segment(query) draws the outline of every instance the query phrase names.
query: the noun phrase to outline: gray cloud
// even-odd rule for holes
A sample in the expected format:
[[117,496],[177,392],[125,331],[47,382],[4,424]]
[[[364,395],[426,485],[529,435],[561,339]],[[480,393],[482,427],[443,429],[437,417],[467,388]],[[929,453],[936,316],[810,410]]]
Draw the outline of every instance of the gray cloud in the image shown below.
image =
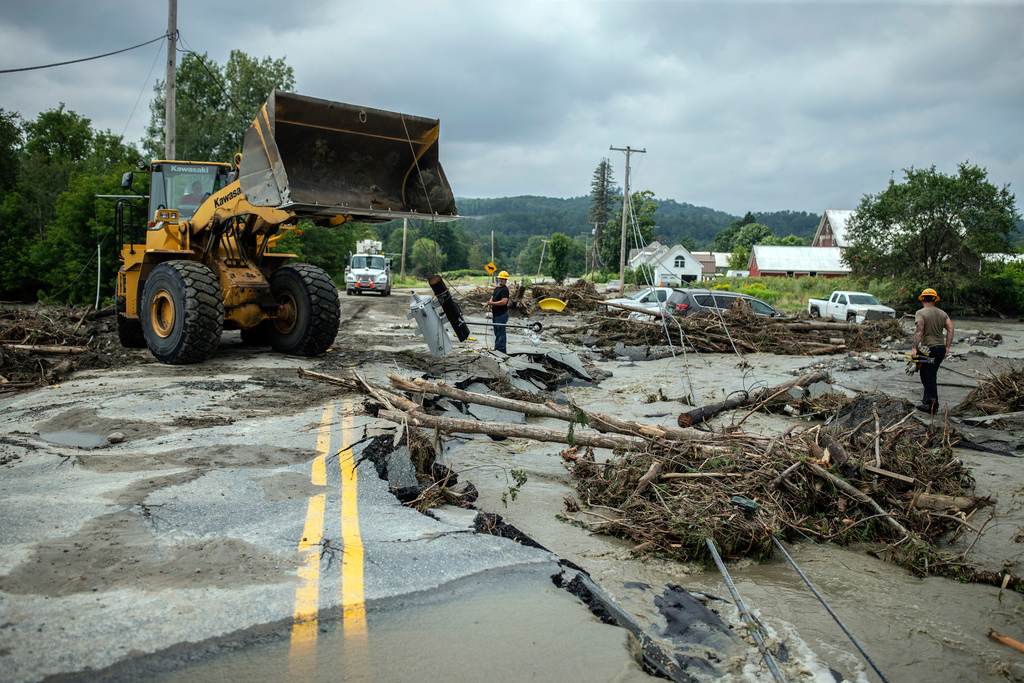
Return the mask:
[[[442,118],[442,158],[458,195],[485,196],[520,194],[575,195],[587,193],[590,173],[610,144],[646,146],[649,154],[637,156],[635,184],[665,196],[740,213],[747,209],[851,207],[863,193],[880,190],[893,170],[934,164],[946,171],[965,159],[987,166],[995,182],[1024,185],[1024,154],[1019,121],[1024,119],[1024,6],[1018,3],[896,4],[851,3],[523,2],[255,2],[214,6],[196,0],[179,0],[179,25],[187,44],[222,61],[231,49],[286,57],[295,70],[300,93]],[[42,2],[0,6],[0,44],[5,45],[4,67],[68,59],[137,42],[165,30],[164,3]],[[156,54],[155,46],[95,63],[0,77],[0,106],[30,117],[62,100],[101,127],[121,131]],[[139,139],[149,115],[150,84],[127,130],[129,139]],[[622,175],[622,155],[612,154],[619,179]],[[162,54],[153,75],[162,77]]]

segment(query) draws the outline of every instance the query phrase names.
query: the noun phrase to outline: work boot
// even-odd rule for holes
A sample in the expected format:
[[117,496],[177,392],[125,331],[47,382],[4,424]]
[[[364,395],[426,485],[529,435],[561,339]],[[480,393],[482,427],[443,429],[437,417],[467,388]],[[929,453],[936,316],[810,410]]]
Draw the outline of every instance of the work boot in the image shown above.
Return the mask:
[[917,410],[930,414],[934,415],[936,411],[935,409],[936,405],[935,402],[923,402],[915,406]]

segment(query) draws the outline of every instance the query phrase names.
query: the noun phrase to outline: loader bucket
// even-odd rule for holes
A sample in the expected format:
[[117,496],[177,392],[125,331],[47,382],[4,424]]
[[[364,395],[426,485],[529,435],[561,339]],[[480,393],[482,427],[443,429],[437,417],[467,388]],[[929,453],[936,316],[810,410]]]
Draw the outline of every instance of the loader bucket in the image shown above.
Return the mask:
[[274,91],[245,134],[239,177],[242,189],[251,205],[286,209],[301,215],[346,215],[364,221],[383,221],[401,217],[453,219],[457,213],[453,194],[439,161],[438,141],[440,125],[438,120],[318,99],[295,94]]

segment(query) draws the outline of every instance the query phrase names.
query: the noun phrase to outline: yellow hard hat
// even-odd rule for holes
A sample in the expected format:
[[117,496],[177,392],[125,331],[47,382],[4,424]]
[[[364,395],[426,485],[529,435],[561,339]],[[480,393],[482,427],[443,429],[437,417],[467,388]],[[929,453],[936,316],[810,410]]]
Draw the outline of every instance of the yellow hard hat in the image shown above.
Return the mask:
[[929,296],[933,297],[936,302],[941,300],[936,290],[932,288],[924,288],[918,298],[919,301],[923,301],[923,297]]
[[497,278],[500,279],[509,279],[509,273],[506,271],[502,270],[502,271],[498,273]]

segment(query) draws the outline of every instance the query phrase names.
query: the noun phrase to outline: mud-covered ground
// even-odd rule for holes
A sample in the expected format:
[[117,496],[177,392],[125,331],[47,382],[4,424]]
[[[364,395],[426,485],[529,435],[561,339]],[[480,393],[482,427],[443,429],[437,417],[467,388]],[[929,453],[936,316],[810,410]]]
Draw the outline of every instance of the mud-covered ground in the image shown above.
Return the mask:
[[[439,369],[405,314],[409,299],[397,291],[392,298],[342,296],[343,324],[333,350],[318,359],[289,358],[242,344],[237,333],[226,333],[219,353],[200,366],[169,367],[135,356],[111,368],[80,371],[53,386],[0,397],[0,682],[62,674],[106,680],[279,680],[286,677],[341,680],[436,678],[480,680],[484,666],[502,664],[492,679],[644,680],[626,631],[603,624],[579,601],[550,582],[560,558],[579,565],[639,624],[663,642],[693,641],[698,631],[722,650],[706,679],[770,680],[754,649],[730,632],[711,638],[671,610],[673,590],[697,592],[736,634],[742,630],[718,573],[700,566],[633,557],[627,544],[586,529],[586,514],[565,517],[564,497],[573,493],[557,445],[481,436],[444,438],[443,460],[479,489],[478,511],[499,513],[547,551],[474,532],[474,511],[443,507],[427,516],[398,504],[369,462],[359,461],[359,442],[392,426],[360,413],[361,396],[297,376],[300,368],[337,376],[353,370],[383,384],[389,372],[415,377]],[[919,579],[858,549],[800,543],[791,548],[794,556],[892,681],[1024,680],[1022,656],[986,638],[990,628],[1024,640],[1024,599],[1017,593],[938,578]],[[754,354],[691,354],[646,362],[610,358],[575,348],[602,381],[565,387],[551,397],[632,419],[673,425],[687,395],[702,404],[760,383],[775,384],[810,366],[827,365],[836,383],[854,390],[877,390],[914,401],[920,394],[918,378],[905,375],[902,349],[816,358]],[[789,680],[875,680],[845,638],[786,564],[732,563],[737,586],[787,656],[784,668]],[[1007,455],[957,450],[976,478],[976,492],[998,500],[971,521],[985,532],[962,535],[955,544],[975,562],[995,571],[1024,572],[1024,472],[1016,455],[1024,455],[1024,423],[1000,429],[968,428],[973,441],[1004,450]],[[1024,325],[999,321],[961,321],[955,353],[940,372],[942,402],[957,403],[982,374],[1024,362]],[[584,329],[587,319],[570,315],[537,315],[547,330],[538,341],[513,331],[509,350],[566,349],[550,332],[558,328]],[[802,419],[754,414],[743,427],[776,434]],[[456,355],[472,358],[494,340],[486,327],[473,327],[473,339],[457,346]],[[971,328],[1004,335],[998,347],[970,346]],[[298,616],[311,597],[320,624],[310,632]],[[745,411],[717,417],[715,429],[736,422]],[[526,473],[526,484],[516,488],[512,469]],[[351,554],[345,547],[359,547],[358,575]],[[351,605],[363,604],[363,622]],[[326,474],[316,479],[319,456]],[[350,591],[361,585],[361,603]]]

